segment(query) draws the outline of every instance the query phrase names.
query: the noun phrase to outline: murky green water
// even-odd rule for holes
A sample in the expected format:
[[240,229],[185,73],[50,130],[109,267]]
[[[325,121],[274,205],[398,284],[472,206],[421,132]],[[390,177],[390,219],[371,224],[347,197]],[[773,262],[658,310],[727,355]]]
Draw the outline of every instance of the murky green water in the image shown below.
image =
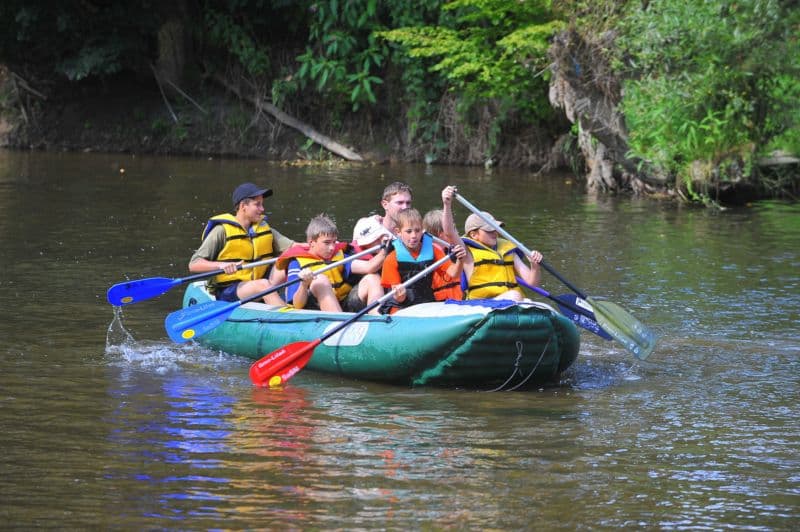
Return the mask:
[[[800,515],[800,207],[768,202],[720,213],[626,198],[589,198],[566,176],[535,177],[523,172],[413,166],[292,168],[258,162],[136,157],[125,155],[0,153],[0,333],[0,526],[14,528],[236,529],[241,528],[529,528],[794,529]],[[458,184],[462,195],[501,218],[516,237],[542,252],[554,267],[589,294],[617,301],[660,334],[659,346],[647,362],[636,361],[625,349],[584,333],[582,355],[561,386],[528,393],[493,393],[390,387],[301,372],[283,392],[253,389],[247,376],[248,360],[194,346],[169,343],[162,319],[180,304],[180,288],[156,300],[126,307],[119,322],[105,300],[106,288],[127,278],[182,275],[207,216],[227,208],[231,189],[244,179],[270,185],[277,192],[266,203],[273,224],[289,236],[300,237],[310,216],[325,211],[334,217],[347,234],[359,216],[377,209],[380,190],[395,178],[412,183],[420,210],[436,207],[444,184]],[[545,273],[545,289],[557,294],[568,291]]]

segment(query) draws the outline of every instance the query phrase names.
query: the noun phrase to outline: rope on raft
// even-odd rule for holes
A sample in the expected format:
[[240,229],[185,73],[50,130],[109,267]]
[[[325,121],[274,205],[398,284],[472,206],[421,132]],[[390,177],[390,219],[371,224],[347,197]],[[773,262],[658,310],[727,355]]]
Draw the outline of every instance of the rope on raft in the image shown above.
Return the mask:
[[553,337],[551,333],[535,364],[529,373],[521,382],[514,386],[505,390],[503,390],[508,383],[518,374],[522,375],[520,368],[520,362],[523,355],[523,350],[524,344],[520,341],[516,341],[517,355],[512,372],[508,379],[498,387],[485,391],[489,392],[506,391],[513,391],[525,385],[535,372],[542,360],[544,355],[548,348]]

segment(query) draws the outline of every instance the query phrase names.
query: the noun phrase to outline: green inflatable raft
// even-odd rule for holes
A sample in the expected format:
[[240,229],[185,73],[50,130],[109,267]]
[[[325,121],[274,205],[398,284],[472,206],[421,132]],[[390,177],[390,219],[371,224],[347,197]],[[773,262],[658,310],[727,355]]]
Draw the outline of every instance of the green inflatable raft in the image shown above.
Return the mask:
[[[425,303],[404,309],[391,316],[365,316],[316,347],[306,369],[350,378],[411,386],[436,386],[478,389],[524,389],[555,381],[577,359],[580,343],[579,335],[574,323],[547,305],[538,303],[518,305],[493,300],[463,302]],[[348,313],[328,313],[273,306],[251,302],[240,306],[220,325],[196,340],[204,346],[255,359],[293,342],[314,340],[352,315]],[[183,302],[183,308],[213,300],[200,281],[187,286]]]

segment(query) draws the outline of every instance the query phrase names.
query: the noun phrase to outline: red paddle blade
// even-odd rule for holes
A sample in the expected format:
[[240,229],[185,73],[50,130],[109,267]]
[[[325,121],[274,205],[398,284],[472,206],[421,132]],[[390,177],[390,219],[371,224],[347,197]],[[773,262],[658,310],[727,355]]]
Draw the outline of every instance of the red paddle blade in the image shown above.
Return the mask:
[[301,356],[292,363],[286,366],[276,374],[271,377],[267,383],[268,388],[276,388],[281,386],[284,384],[305,366],[309,361],[313,355],[313,351],[310,351]]
[[258,386],[265,386],[270,384],[270,380],[277,375],[285,368],[307,354],[309,359],[312,354],[315,347],[322,342],[318,339],[311,342],[305,341],[301,341],[288,344],[274,351],[263,357],[251,366],[249,373],[252,383]]

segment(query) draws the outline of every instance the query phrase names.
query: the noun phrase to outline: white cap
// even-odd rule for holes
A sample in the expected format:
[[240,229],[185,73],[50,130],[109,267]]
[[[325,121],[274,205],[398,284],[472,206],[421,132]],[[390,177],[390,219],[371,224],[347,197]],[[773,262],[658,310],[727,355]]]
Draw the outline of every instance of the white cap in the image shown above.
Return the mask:
[[359,246],[363,246],[374,242],[383,236],[392,236],[391,232],[382,225],[375,216],[370,216],[359,219],[354,227],[353,236],[353,241]]

